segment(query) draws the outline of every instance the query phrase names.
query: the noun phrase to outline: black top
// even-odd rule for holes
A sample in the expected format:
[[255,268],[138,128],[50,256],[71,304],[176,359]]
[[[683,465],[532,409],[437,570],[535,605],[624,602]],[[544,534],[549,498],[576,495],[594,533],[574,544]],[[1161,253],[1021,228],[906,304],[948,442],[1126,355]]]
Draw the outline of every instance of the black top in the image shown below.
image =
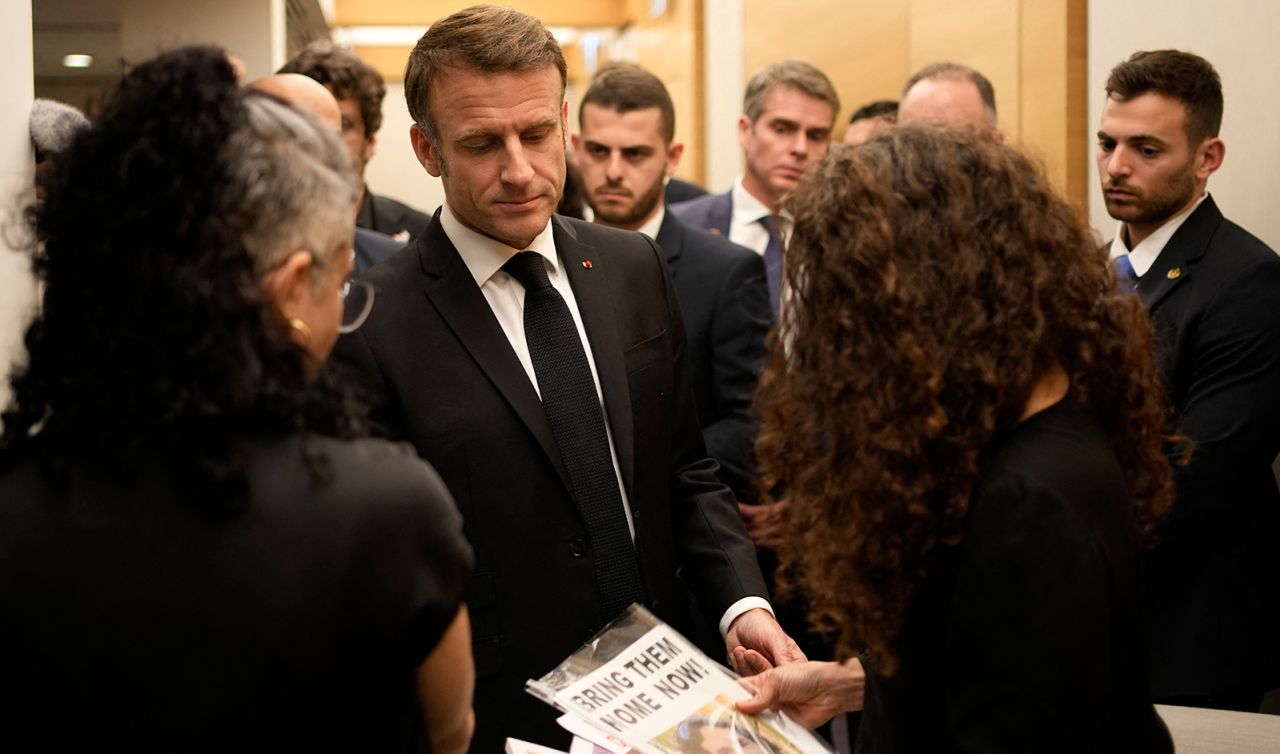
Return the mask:
[[251,444],[247,449],[248,509],[230,520],[216,520],[187,501],[161,470],[127,484],[73,475],[65,490],[52,488],[29,462],[0,475],[0,751],[207,751],[272,750],[404,751],[424,744],[413,672],[437,643],[458,609],[471,559],[453,503],[436,473],[407,447],[369,440],[350,443],[309,436],[305,451],[327,455],[334,477],[330,484],[312,484],[304,464],[301,438]]
[[961,544],[941,549],[911,606],[896,651],[901,663],[894,677],[883,678],[868,664],[867,700],[857,746],[858,752],[1172,752],[1170,737],[1150,703],[1140,553],[1136,528],[1120,465],[1101,426],[1070,397],[1018,425],[997,444],[974,491]]

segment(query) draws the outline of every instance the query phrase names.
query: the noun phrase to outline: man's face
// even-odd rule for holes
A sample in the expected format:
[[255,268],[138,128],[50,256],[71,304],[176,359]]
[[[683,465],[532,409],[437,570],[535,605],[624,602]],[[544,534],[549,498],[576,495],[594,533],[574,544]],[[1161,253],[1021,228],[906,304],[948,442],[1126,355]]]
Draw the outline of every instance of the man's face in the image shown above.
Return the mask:
[[868,141],[876,134],[894,125],[894,121],[887,117],[881,116],[863,118],[848,124],[842,139],[843,143],[850,146],[858,146]]
[[679,144],[667,144],[662,135],[661,112],[656,107],[622,113],[588,103],[582,110],[581,134],[574,136],[577,164],[587,199],[598,222],[633,230],[639,227],[653,215],[663,197],[665,177],[675,172],[683,146]]
[[828,103],[786,86],[776,86],[767,95],[764,109],[753,124],[743,115],[739,122],[739,140],[744,152],[746,164],[744,187],[768,206],[774,206],[783,195],[795,188],[804,172],[826,153],[835,114]]
[[523,250],[545,228],[563,190],[566,169],[564,136],[567,123],[567,106],[562,97],[562,83],[557,69],[550,65],[538,71],[487,73],[456,67],[445,68],[432,79],[427,104],[434,117],[439,141],[438,150],[420,127],[411,128],[411,139],[419,160],[430,174],[441,178],[448,206],[465,226],[514,248]]
[[898,123],[926,122],[948,125],[959,125],[963,124],[989,126],[988,114],[977,86],[966,77],[923,79],[912,86],[904,95],[899,106]]
[[764,754],[760,747],[750,742],[743,742],[729,729],[724,727],[704,726],[701,730],[701,750],[709,754]]
[[352,98],[337,98],[338,106],[341,112],[342,138],[350,154],[353,166],[356,170],[358,175],[363,176],[366,164],[373,155],[375,137],[367,133],[365,123],[358,102]]
[[1189,205],[1200,194],[1201,184],[1216,165],[1206,169],[1205,154],[1221,141],[1213,137],[1194,147],[1189,144],[1185,128],[1187,115],[1185,106],[1181,102],[1156,93],[1147,93],[1122,102],[1109,97],[1104,106],[1098,132],[1097,162],[1106,207],[1110,215],[1141,234],[1146,229],[1154,229]]

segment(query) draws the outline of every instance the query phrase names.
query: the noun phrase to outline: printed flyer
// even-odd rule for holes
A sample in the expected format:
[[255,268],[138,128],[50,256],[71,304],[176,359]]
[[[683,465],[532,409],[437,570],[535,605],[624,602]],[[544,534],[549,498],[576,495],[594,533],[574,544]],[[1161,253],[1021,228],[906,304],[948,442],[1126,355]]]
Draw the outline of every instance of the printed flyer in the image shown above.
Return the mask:
[[529,693],[591,725],[596,730],[627,743],[639,754],[830,754],[830,749],[810,732],[779,713],[751,716],[735,711],[734,702],[751,695],[738,684],[735,673],[706,657],[692,643],[640,606],[634,605],[622,616],[548,674],[526,685]]

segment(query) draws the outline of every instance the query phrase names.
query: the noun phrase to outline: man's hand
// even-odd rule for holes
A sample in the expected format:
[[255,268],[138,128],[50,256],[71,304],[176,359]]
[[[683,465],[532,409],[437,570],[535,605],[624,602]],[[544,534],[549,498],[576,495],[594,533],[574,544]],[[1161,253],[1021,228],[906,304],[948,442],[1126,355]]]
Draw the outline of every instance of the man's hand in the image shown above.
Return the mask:
[[787,506],[787,501],[783,500],[768,504],[754,505],[738,503],[739,510],[748,534],[757,547],[776,549],[783,543],[783,514]]
[[757,714],[767,709],[780,710],[805,727],[814,728],[842,712],[856,711],[862,709],[865,687],[865,672],[859,660],[855,658],[844,663],[824,662],[808,662],[792,664],[772,669],[740,681],[746,687],[754,692],[753,697],[736,702],[736,708],[742,713]]
[[794,641],[784,632],[771,613],[762,608],[753,608],[736,617],[730,625],[726,635],[726,644],[733,669],[741,675],[748,675],[776,666],[805,661],[806,657]]

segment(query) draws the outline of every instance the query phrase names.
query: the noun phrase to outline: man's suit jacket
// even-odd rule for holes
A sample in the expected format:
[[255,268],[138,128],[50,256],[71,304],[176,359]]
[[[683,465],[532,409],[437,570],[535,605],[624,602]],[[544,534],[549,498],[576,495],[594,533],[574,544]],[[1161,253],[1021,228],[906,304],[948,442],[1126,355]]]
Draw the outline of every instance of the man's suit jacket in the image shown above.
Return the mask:
[[730,233],[730,225],[733,211],[731,191],[720,194],[709,194],[692,200],[671,205],[670,210],[680,219],[689,225],[728,238]]
[[1138,283],[1138,291],[1153,320],[1165,386],[1180,417],[1179,429],[1196,443],[1189,467],[1175,470],[1177,502],[1160,527],[1161,544],[1151,552],[1149,578],[1153,609],[1153,692],[1157,696],[1249,694],[1280,686],[1280,491],[1270,466],[1280,451],[1280,258],[1260,240],[1224,218],[1210,197],[1185,221]]
[[353,248],[354,252],[354,273],[358,274],[390,256],[405,245],[384,234],[366,229],[357,227],[355,231]]
[[[477,562],[468,596],[478,680],[476,692],[477,734],[471,751],[497,752],[505,735],[567,747],[567,737],[554,723],[555,711],[523,692],[524,682],[550,670],[613,617],[599,614],[585,524],[572,498],[568,477],[537,393],[478,286],[436,217],[423,235],[366,275],[379,291],[372,314],[360,330],[338,342],[338,358],[354,366],[371,402],[373,418],[395,437],[407,440],[438,470],[458,504]],[[716,479],[716,462],[707,458],[693,401],[688,354],[676,298],[657,245],[646,237],[557,216],[552,219],[555,245],[574,291],[593,354],[635,528],[635,541],[650,609],[682,631],[691,627],[685,582],[715,621],[740,597],[766,595],[751,543],[742,528],[731,492]]]
[[431,219],[429,215],[393,199],[373,194],[366,185],[356,219],[357,227],[369,229],[392,237],[403,244],[419,236],[428,225]]
[[773,319],[761,256],[728,240],[688,226],[667,211],[656,238],[665,255],[685,323],[698,413],[709,455],[720,463],[721,477],[741,500],[754,500],[750,471],[755,433],[755,420],[750,409],[764,352],[765,339]]
[[668,180],[664,190],[664,201],[669,204],[687,201],[709,194],[701,186],[673,177]]

